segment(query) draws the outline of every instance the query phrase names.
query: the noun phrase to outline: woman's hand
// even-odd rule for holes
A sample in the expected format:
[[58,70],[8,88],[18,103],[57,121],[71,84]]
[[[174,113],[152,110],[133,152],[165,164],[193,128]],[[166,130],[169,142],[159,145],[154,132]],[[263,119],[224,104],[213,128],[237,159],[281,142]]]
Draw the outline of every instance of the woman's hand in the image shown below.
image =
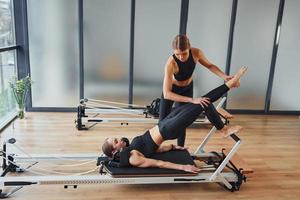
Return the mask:
[[226,82],[233,78],[235,76],[225,75],[223,78],[224,81]]
[[170,150],[187,150],[188,148],[189,147],[185,147],[174,145],[172,143],[172,149]]
[[200,172],[201,170],[193,165],[183,165],[183,171],[189,172],[196,173]]
[[191,102],[191,103],[195,104],[199,104],[203,107],[201,108],[204,108],[204,106],[208,106],[210,102],[210,99],[206,97],[202,97],[198,98],[193,98]]

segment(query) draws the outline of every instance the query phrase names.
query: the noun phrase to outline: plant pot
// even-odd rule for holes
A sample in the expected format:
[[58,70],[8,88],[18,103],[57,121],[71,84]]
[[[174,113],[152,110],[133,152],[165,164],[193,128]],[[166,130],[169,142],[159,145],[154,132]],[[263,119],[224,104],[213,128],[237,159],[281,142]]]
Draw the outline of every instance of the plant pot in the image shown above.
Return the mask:
[[23,119],[25,116],[25,109],[23,108],[19,108],[18,113],[18,117],[19,119]]

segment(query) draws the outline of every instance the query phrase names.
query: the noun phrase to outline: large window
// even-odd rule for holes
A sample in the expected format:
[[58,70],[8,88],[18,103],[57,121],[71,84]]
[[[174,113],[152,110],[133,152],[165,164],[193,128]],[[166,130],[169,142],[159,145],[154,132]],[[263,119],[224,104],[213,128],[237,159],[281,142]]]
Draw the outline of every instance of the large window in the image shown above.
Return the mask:
[[178,34],[180,18],[180,11],[181,1],[167,0],[162,1],[156,0],[149,1],[145,0],[136,0],[135,26],[134,61],[134,77],[133,96],[134,104],[144,105],[150,103],[153,99],[161,96],[162,90],[165,63],[170,55],[172,55],[172,46],[171,48],[172,39]]
[[[299,26],[297,9],[300,5],[297,0],[286,0],[280,5],[281,0],[240,0],[236,1],[230,0],[189,0],[188,6],[180,0],[135,0],[89,0],[85,1],[71,0],[0,0],[0,126],[12,117],[16,107],[8,83],[12,76],[25,77],[29,72],[34,82],[27,109],[39,111],[46,110],[70,110],[76,107],[80,96],[80,92],[84,92],[83,97],[88,98],[125,102],[131,99],[135,105],[146,105],[162,94],[164,66],[172,51],[171,42],[175,35],[186,26],[186,32],[190,39],[192,46],[202,49],[209,60],[220,67],[224,72],[227,59],[230,58],[230,74],[234,74],[243,64],[250,68],[242,81],[241,88],[228,93],[227,108],[236,110],[263,111],[267,100],[266,95],[269,84],[270,70],[277,17],[281,18],[278,5],[284,6],[283,19],[280,34],[270,106],[270,111],[292,111],[299,110],[299,81],[290,82],[297,79],[298,70],[297,54],[299,50]],[[194,76],[194,96],[198,96],[224,82],[204,67],[197,67]],[[228,43],[228,39],[233,36],[231,56],[227,53]],[[230,31],[231,17],[237,11],[232,33]],[[285,96],[294,96],[289,102],[285,101]],[[128,72],[133,66],[133,76]]]
[[75,107],[78,102],[79,96],[79,66],[78,62],[79,58],[78,31],[78,0],[50,0],[27,0],[28,16],[28,26],[30,55],[30,67],[32,79],[35,83],[32,87],[32,107]]
[[129,67],[129,50],[130,28],[130,16],[131,0],[125,0],[121,1],[117,0],[91,0],[87,1],[84,1],[83,7],[84,33],[84,96],[88,98],[127,102],[128,96],[129,85],[128,81],[129,77],[128,73]]
[[234,31],[234,36],[230,74],[234,74],[241,66],[248,66],[247,76],[243,77],[241,87],[237,90],[229,91],[227,108],[232,109],[263,110],[264,108],[270,68],[272,55],[274,35],[279,4],[279,0],[270,0],[266,1],[254,0],[250,1],[244,0],[239,0],[237,10],[236,21]]
[[[232,0],[224,0],[220,1],[216,0],[212,0],[208,1],[204,0],[189,0],[189,11],[187,31],[192,46],[199,48],[203,50],[207,58],[213,63],[220,67],[221,70],[225,71],[227,51],[227,44],[229,35],[230,19],[231,14]],[[223,80],[219,77],[212,73],[207,69],[198,64],[194,76],[194,96],[200,96],[205,94],[205,93],[223,83]]]
[[0,129],[10,120],[15,116],[16,112],[16,104],[14,100],[13,95],[9,86],[9,80],[14,76],[16,76],[15,50],[5,50],[7,47],[15,45],[15,41],[13,17],[12,7],[13,3],[11,0],[0,0],[0,51],[1,49],[0,58]]
[[287,0],[285,4],[282,22],[278,52],[275,71],[272,93],[271,101],[270,110],[275,111],[281,110],[288,111],[300,111],[300,83],[299,78],[300,69],[299,64],[300,60],[299,56],[300,48],[300,40],[299,36],[300,28],[300,20],[299,22],[300,15],[299,11],[300,7],[300,2],[295,0]]
[[13,3],[11,0],[0,0],[0,48],[1,48],[14,45],[15,43],[15,41],[14,28],[12,7]]

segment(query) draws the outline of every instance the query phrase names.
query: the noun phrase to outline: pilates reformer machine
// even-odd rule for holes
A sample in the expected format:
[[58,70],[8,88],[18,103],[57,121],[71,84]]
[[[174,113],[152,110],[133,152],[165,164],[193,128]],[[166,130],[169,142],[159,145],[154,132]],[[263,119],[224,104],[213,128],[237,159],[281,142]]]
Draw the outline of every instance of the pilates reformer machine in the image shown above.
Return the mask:
[[[77,117],[75,120],[76,128],[79,130],[87,130],[98,124],[111,123],[123,125],[129,125],[130,122],[135,124],[140,123],[146,124],[147,123],[154,124],[158,124],[158,113],[159,105],[155,99],[150,105],[145,107],[138,105],[107,101],[101,100],[89,99],[85,99],[81,99],[79,104],[77,108]],[[210,124],[209,120],[205,116],[201,114],[194,124]],[[222,107],[227,97],[223,97],[216,107],[216,109]],[[129,108],[123,108],[118,106],[126,106]],[[102,116],[107,115],[107,114],[111,116],[107,117]],[[225,118],[225,123],[229,123],[228,122]],[[124,117],[120,117],[121,114]]]
[[[177,150],[156,154],[151,158],[172,162],[179,164],[190,164],[195,165],[201,169],[200,173],[195,174],[187,172],[169,169],[151,168],[143,168],[131,167],[121,168],[111,165],[111,160],[103,155],[95,154],[71,155],[49,155],[45,156],[39,155],[30,155],[18,147],[14,138],[9,139],[3,143],[2,156],[2,171],[0,179],[0,198],[5,198],[10,196],[25,186],[36,185],[62,185],[66,188],[71,187],[77,188],[80,184],[168,184],[191,183],[217,183],[228,190],[233,192],[239,190],[243,182],[247,181],[245,174],[253,172],[245,168],[241,162],[235,162],[234,157],[241,144],[241,140],[235,133],[229,136],[233,142],[232,147],[225,153],[224,149],[220,152],[207,152],[203,149],[217,130],[213,127],[192,155],[187,151]],[[42,163],[45,160],[48,164],[58,160],[77,161],[81,163],[70,165],[62,165],[65,166],[78,167],[88,163],[93,164],[93,169],[83,172],[79,172],[67,175],[61,172],[47,170],[43,169],[43,172],[52,172],[52,175],[42,173],[36,171],[37,165]],[[18,155],[8,150],[14,148],[20,149],[23,155]]]

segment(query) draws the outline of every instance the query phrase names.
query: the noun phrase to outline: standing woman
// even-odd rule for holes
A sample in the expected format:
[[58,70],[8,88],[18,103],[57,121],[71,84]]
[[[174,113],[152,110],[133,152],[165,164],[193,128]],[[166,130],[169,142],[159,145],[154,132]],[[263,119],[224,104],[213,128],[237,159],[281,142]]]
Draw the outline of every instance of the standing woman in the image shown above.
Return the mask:
[[[163,91],[160,103],[159,117],[159,121],[163,120],[171,111],[174,101],[175,103],[175,107],[185,105],[183,104],[190,103],[199,104],[203,106],[205,103],[205,98],[201,97],[197,98],[193,98],[193,77],[192,77],[195,67],[198,61],[202,65],[221,78],[225,81],[229,80],[233,77],[227,75],[216,66],[209,61],[201,50],[197,48],[191,47],[188,37],[185,35],[177,35],[174,39],[172,43],[173,52],[174,54],[170,56],[165,65],[164,79],[163,84]],[[177,141],[178,146],[184,146],[186,133],[184,128]]]

